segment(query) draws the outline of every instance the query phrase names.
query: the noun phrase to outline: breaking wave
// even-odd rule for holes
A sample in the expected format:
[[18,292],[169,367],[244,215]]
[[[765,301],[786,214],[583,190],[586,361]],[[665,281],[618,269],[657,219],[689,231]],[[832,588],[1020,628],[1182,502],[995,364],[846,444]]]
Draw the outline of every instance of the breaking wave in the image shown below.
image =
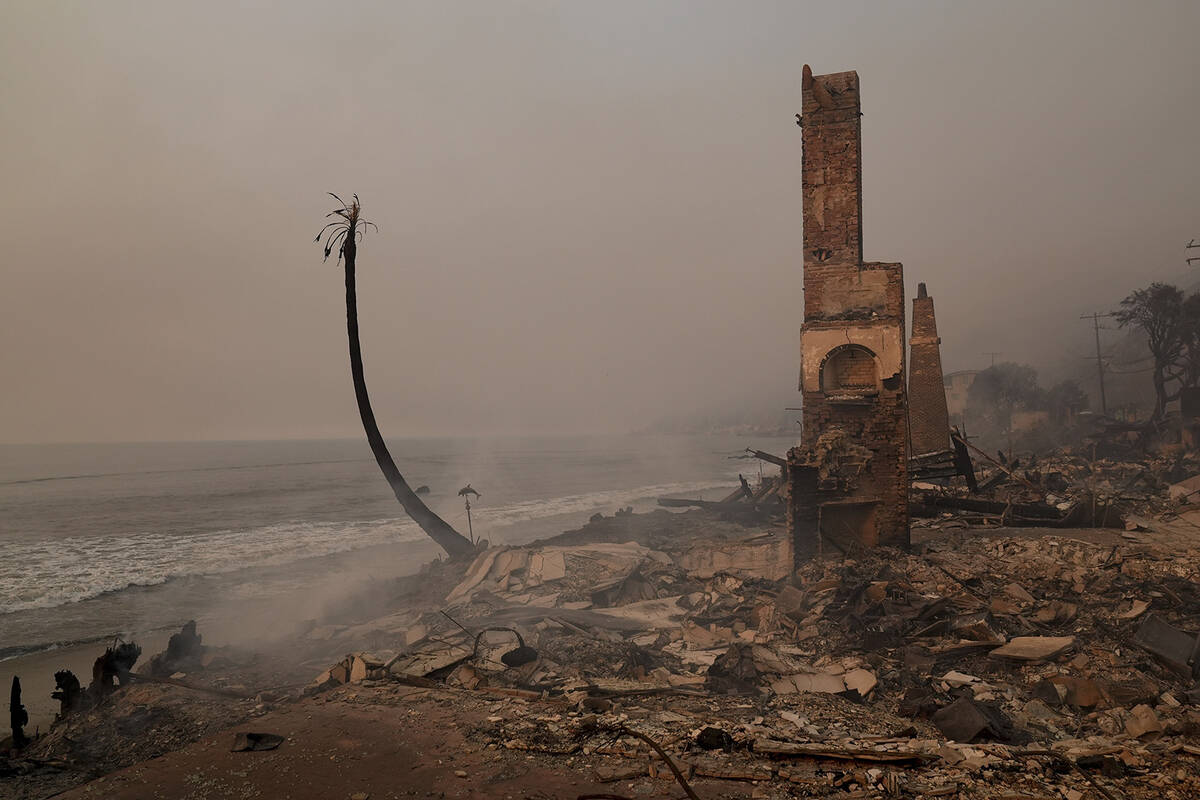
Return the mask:
[[[152,586],[183,577],[223,574],[253,567],[271,567],[375,546],[421,540],[424,535],[407,516],[373,520],[326,522],[294,521],[248,529],[179,534],[153,532],[112,536],[72,537],[31,542],[0,543],[0,614],[56,607],[136,586]],[[517,502],[495,508],[477,507],[473,518],[497,530],[536,519],[590,512],[639,503],[663,495],[699,492],[728,485],[719,481],[655,485]]]

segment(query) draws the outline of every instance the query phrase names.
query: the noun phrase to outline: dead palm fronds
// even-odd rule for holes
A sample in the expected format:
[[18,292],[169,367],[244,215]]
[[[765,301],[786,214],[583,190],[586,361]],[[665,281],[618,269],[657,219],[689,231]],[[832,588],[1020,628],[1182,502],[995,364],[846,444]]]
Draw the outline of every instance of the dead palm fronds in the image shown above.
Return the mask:
[[348,204],[334,193],[327,193],[342,205],[328,213],[325,218],[339,217],[324,226],[314,239],[314,243],[325,239],[323,256],[326,260],[337,247],[337,263],[340,264],[348,241],[352,250],[356,248],[357,241],[361,241],[368,225],[378,231],[378,227],[374,223],[360,218],[361,206],[358,196],[354,193],[352,202]]

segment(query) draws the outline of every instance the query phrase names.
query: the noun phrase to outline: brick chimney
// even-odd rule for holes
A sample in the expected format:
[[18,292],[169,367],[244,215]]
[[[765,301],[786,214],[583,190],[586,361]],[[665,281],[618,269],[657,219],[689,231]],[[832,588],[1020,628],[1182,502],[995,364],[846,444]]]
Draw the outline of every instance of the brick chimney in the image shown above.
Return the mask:
[[921,283],[913,303],[908,386],[909,406],[909,423],[913,457],[950,450],[951,445],[949,436],[950,424],[940,356],[940,339],[937,333],[933,298],[928,296],[925,283]]

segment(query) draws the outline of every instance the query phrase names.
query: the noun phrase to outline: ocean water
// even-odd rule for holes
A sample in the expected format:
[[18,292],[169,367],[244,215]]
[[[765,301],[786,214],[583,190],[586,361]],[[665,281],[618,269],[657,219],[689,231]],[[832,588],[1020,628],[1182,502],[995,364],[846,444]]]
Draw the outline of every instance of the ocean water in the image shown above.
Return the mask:
[[[362,440],[33,445],[0,445],[0,660],[48,648],[174,628],[193,617],[231,641],[277,634],[316,616],[363,582],[410,573],[440,552],[403,513]],[[574,437],[394,440],[388,444],[410,486],[429,485],[426,503],[466,535],[469,522],[457,489],[470,482],[483,496],[471,504],[474,535],[498,543],[518,543],[578,526],[596,512],[610,514],[625,505],[648,511],[659,495],[717,497],[737,484],[737,475],[757,476],[760,463],[736,458],[749,446],[782,454],[793,442],[785,439],[725,436]]]

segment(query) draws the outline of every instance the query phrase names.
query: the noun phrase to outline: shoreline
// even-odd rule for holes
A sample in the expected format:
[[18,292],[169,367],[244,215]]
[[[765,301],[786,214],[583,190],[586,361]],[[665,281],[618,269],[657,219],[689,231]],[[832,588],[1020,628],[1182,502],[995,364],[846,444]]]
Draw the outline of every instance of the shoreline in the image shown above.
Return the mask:
[[[246,600],[181,608],[160,624],[143,630],[129,627],[83,641],[50,645],[0,660],[0,680],[9,682],[14,674],[21,677],[24,703],[30,716],[30,727],[48,728],[58,710],[58,702],[49,697],[54,688],[53,672],[69,668],[85,687],[90,680],[92,664],[111,639],[118,636],[141,645],[143,653],[135,669],[164,648],[171,634],[189,619],[196,619],[206,644],[220,646],[261,645],[259,631],[271,631],[276,638],[301,629],[309,622],[319,621],[322,615],[315,612],[309,618],[295,612],[300,608],[316,609],[312,595],[322,587],[308,586],[297,590]],[[428,539],[369,546],[268,568],[272,572],[285,572],[303,567],[310,572],[327,572],[322,584],[339,586],[341,590],[330,594],[324,606],[326,614],[335,610],[338,604],[347,601],[368,582],[402,581],[419,573],[444,554]],[[587,523],[588,512],[575,512],[518,523],[499,529],[504,535],[498,544],[517,546],[556,536]],[[186,576],[150,586],[134,586],[110,594],[131,593],[150,603],[177,603],[171,589],[209,581],[214,587],[235,577],[254,578],[255,567],[247,567],[244,575]],[[644,500],[634,504],[642,514],[654,506]],[[98,603],[103,596],[79,602]],[[729,487],[714,481],[713,489]],[[46,612],[62,611],[62,605]]]
[[[338,574],[335,582],[407,576],[441,553],[421,532],[413,535],[405,528],[406,537],[310,556],[279,564],[264,563],[221,572],[174,575],[151,583],[137,583],[57,605],[16,610],[0,614],[0,640],[11,653],[0,658],[0,673],[12,662],[46,651],[102,642],[113,636],[136,637],[141,630],[176,629],[188,619],[203,620],[211,630],[225,611],[210,600],[235,589],[245,597],[248,585],[264,587],[263,597],[247,597],[249,604],[269,602],[269,595],[296,593],[298,588],[286,586],[308,575],[328,584],[327,576]],[[518,545],[583,525],[594,512],[613,513],[613,503],[537,517],[507,521],[515,506],[523,513],[542,502],[557,503],[564,498],[552,498],[547,501],[529,501],[482,511],[475,526],[494,543]],[[726,490],[734,485],[732,478],[699,482],[704,488],[684,491],[692,495]],[[643,496],[621,500],[641,514],[656,507],[652,498]],[[600,490],[594,494],[641,494],[654,486],[626,490]],[[154,613],[153,608],[180,608],[173,614]],[[312,588],[305,584],[297,593],[310,594]],[[46,630],[54,639],[35,635]]]

